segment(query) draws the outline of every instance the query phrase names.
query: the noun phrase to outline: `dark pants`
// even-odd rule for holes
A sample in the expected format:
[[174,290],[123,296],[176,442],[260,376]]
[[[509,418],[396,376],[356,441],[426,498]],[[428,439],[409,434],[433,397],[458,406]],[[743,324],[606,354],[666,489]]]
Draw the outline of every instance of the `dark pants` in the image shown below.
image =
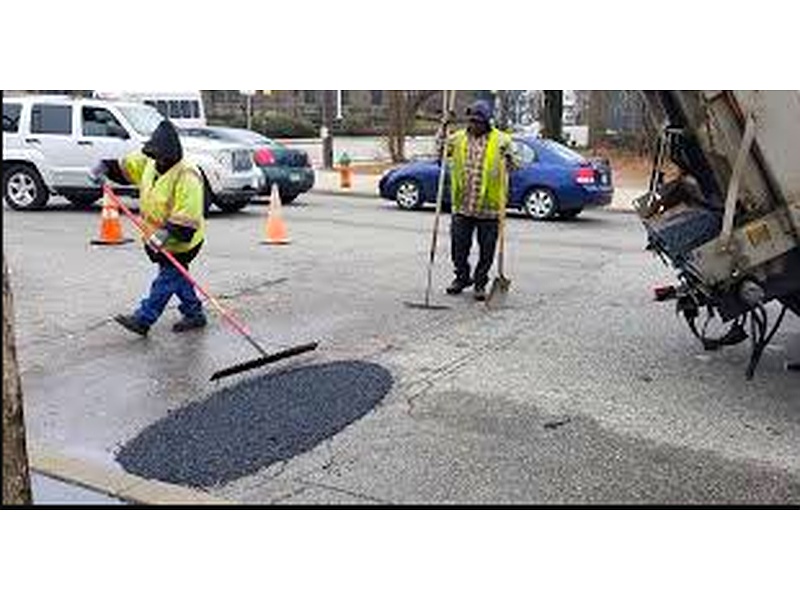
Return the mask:
[[[489,274],[494,262],[498,239],[499,227],[498,219],[481,219],[455,214],[452,219],[451,229],[452,247],[452,259],[454,264],[457,279],[462,282],[468,282],[474,280],[476,288],[485,289],[489,282]],[[480,252],[480,258],[473,278],[471,274],[469,259],[472,248],[474,235],[476,230]]]
[[176,295],[180,301],[179,311],[187,318],[199,318],[203,316],[203,307],[195,292],[193,287],[171,263],[160,263],[158,275],[152,284],[150,295],[142,301],[141,305],[135,316],[138,321],[152,327],[156,323],[163,313],[172,296]]

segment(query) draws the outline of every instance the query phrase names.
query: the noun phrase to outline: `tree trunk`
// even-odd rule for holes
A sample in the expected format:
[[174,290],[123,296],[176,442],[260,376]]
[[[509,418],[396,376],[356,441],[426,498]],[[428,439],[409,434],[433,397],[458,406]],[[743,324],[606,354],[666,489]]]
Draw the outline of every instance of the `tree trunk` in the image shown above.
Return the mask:
[[2,476],[3,484],[2,499],[3,505],[24,505],[32,503],[31,489],[25,438],[21,384],[16,356],[16,350],[14,338],[12,297],[5,255],[3,256],[3,400],[2,434],[3,438],[3,467]]
[[388,90],[388,110],[389,114],[388,137],[388,148],[393,163],[400,163],[405,161],[405,143],[407,132],[407,118],[406,95],[404,90]]
[[331,90],[323,90],[322,115],[322,121],[326,134],[323,138],[323,164],[325,169],[332,169],[334,165],[334,146],[333,131],[335,107],[335,91]]
[[604,138],[607,127],[608,103],[608,96],[606,91],[590,91],[589,121],[589,141],[590,147],[595,148],[601,144]]
[[544,137],[558,141],[563,141],[563,91],[545,91],[544,122]]

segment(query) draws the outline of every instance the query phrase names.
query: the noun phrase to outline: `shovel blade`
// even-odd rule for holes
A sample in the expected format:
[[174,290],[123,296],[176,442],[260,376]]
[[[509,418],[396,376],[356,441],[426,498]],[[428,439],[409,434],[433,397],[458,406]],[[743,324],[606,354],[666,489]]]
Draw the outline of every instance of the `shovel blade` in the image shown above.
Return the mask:
[[497,277],[494,281],[492,285],[487,303],[491,305],[503,302],[506,298],[512,287],[512,281],[505,277]]
[[314,343],[287,349],[271,355],[266,355],[258,359],[239,364],[217,372],[211,378],[212,383],[235,375],[251,371],[257,369],[291,358],[314,351],[319,347],[319,342]]

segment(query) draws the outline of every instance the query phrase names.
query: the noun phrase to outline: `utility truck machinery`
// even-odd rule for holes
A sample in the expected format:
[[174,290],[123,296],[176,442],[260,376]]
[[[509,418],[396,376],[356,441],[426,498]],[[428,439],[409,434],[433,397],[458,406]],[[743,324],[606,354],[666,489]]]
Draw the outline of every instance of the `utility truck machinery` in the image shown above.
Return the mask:
[[[661,130],[649,192],[635,204],[649,236],[649,247],[675,269],[680,283],[656,289],[656,300],[677,302],[677,308],[708,352],[750,340],[752,355],[747,375],[751,379],[763,354],[789,310],[800,316],[800,91],[643,91],[647,105]],[[716,319],[725,324],[726,333],[711,337],[709,326]],[[782,305],[771,321],[766,306],[774,301]]]

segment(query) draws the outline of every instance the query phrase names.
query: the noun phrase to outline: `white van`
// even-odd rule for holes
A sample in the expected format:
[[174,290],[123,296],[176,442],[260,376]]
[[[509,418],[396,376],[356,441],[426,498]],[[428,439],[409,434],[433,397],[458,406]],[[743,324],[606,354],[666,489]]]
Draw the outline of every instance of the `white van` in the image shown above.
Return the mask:
[[[132,151],[140,149],[163,119],[155,109],[145,104],[52,96],[3,97],[2,167],[4,200],[14,210],[33,210],[44,207],[52,194],[61,195],[77,206],[89,206],[101,198],[101,190],[90,183],[89,172],[100,160],[119,159]],[[182,137],[185,156],[200,168],[206,187],[206,205],[214,204],[226,213],[243,209],[257,194],[263,180],[263,174],[255,165],[251,148],[238,144]],[[124,194],[136,191],[119,189]]]
[[94,98],[117,101],[140,102],[152,106],[165,117],[170,119],[177,127],[205,127],[207,123],[201,90],[183,91],[102,91],[94,90]]

